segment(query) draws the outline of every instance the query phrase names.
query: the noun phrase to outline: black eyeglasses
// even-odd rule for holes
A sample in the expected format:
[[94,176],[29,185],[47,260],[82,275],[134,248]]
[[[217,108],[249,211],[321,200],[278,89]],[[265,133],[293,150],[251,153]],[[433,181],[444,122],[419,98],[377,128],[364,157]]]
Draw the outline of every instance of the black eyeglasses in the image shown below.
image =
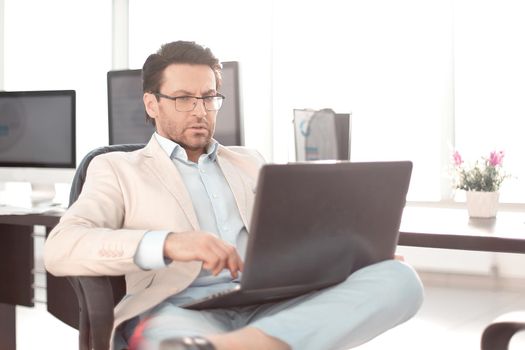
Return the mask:
[[153,93],[155,96],[172,100],[175,102],[175,109],[180,112],[188,112],[194,110],[198,102],[198,100],[202,100],[205,108],[208,111],[218,111],[221,107],[225,96],[218,93],[216,95],[199,97],[193,96],[176,96],[176,97],[165,95],[161,93]]

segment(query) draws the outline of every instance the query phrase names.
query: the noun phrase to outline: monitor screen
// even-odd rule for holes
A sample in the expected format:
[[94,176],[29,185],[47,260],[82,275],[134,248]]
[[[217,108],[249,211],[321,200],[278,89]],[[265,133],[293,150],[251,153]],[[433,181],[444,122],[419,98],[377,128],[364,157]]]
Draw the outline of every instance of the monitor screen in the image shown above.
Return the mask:
[[241,114],[240,84],[238,62],[231,62],[222,62],[222,84],[220,92],[226,97],[220,110],[217,116],[217,120],[215,128],[214,138],[220,143],[227,146],[240,146],[244,145],[243,121]]
[[75,90],[63,90],[61,91],[20,91],[12,92],[0,91],[0,167],[31,167],[54,168],[75,168],[76,164],[75,131]]
[[351,146],[350,140],[351,128],[350,122],[351,122],[351,113],[336,113],[335,116],[336,136],[338,153],[338,160],[350,160]]
[[107,75],[108,93],[108,115],[109,145],[122,144],[147,143],[154,131],[154,126],[146,121],[143,100],[141,69],[137,70],[129,70],[109,71]]
[[[154,130],[154,126],[146,122],[143,101],[141,70],[125,70],[111,71],[107,73],[108,93],[109,144],[123,144],[144,143],[148,142]],[[239,71],[237,62],[222,62],[223,67],[222,71],[223,81],[220,92],[226,96],[221,109],[218,113],[214,138],[224,145],[244,145],[242,126],[239,81]]]

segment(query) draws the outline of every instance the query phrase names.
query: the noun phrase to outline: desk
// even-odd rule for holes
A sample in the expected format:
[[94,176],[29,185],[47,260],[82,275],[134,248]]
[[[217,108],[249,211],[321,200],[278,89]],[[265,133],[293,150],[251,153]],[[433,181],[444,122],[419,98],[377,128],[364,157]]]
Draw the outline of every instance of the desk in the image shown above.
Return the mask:
[[[525,212],[500,212],[497,219],[469,219],[466,209],[451,209],[406,207],[404,213],[400,230],[399,245],[423,247],[517,253],[525,253]],[[60,214],[25,214],[23,215],[0,215],[0,268],[2,285],[0,289],[0,350],[16,350],[15,305],[33,306],[33,270],[34,266],[33,237],[33,225],[44,225],[48,233],[59,220]],[[48,274],[47,278],[48,300],[48,311],[73,327],[78,321],[78,306],[74,292],[66,279],[54,277]]]
[[1,278],[0,293],[0,350],[11,350],[16,349],[16,318],[15,305],[34,306],[34,292],[33,288],[34,280],[33,272],[34,268],[34,254],[33,225],[41,225],[46,227],[47,233],[57,224],[61,214],[25,214],[23,215],[0,215],[0,274]]
[[481,218],[469,218],[466,209],[425,208],[407,206],[404,211],[400,231],[398,244],[406,246],[482,251],[490,252],[521,253],[525,254],[525,212],[499,212],[496,218],[485,219]]

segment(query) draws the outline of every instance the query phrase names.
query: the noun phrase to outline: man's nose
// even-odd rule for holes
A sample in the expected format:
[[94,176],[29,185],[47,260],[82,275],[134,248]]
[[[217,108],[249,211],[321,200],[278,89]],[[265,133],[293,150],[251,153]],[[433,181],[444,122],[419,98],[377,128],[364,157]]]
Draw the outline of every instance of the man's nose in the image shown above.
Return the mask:
[[202,99],[197,99],[196,104],[196,105],[193,111],[195,115],[206,115],[207,113],[207,111],[204,104],[204,100]]

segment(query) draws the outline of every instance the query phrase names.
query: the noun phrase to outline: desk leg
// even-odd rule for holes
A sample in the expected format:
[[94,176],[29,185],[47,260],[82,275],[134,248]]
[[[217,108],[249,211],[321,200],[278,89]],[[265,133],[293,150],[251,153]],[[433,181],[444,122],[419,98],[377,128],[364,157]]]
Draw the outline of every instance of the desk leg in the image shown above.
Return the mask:
[[0,350],[16,350],[16,322],[15,305],[4,304],[0,303]]

